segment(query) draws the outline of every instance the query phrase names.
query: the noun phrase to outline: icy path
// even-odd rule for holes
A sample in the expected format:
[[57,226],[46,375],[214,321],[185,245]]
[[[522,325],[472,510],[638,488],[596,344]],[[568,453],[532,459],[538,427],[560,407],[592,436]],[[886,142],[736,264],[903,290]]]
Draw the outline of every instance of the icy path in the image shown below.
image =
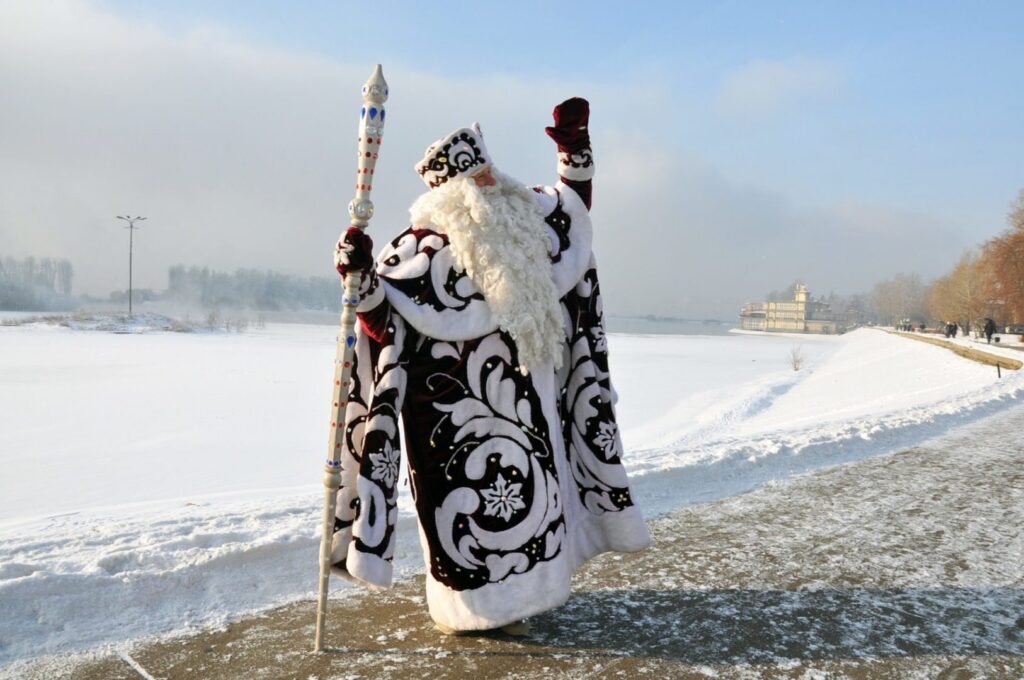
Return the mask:
[[[747,494],[681,510],[653,523],[655,546],[639,555],[600,557],[582,570],[576,582],[576,593],[566,606],[534,618],[531,636],[520,641],[497,635],[449,638],[435,632],[424,609],[421,578],[384,593],[342,594],[333,601],[328,640],[335,652],[317,656],[309,650],[314,618],[313,602],[298,603],[202,636],[143,643],[130,652],[155,677],[383,677],[392,674],[433,678],[506,677],[922,678],[951,677],[1024,677],[1024,411],[1019,406],[908,451],[796,477]],[[76,669],[76,678],[132,678],[122,659],[109,655],[98,660],[56,659],[17,669],[28,679]]]

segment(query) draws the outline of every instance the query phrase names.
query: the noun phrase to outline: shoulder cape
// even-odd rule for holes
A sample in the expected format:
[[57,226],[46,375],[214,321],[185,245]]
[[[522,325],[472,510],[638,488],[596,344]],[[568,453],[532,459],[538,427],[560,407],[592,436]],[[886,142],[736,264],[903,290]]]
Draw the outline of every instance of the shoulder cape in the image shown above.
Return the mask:
[[[376,270],[381,284],[378,289],[410,325],[424,335],[446,341],[462,341],[481,337],[496,330],[498,325],[485,299],[464,271],[459,271],[445,235],[430,228],[416,229],[410,227],[387,245],[377,258]],[[569,292],[585,274],[591,261],[592,227],[587,208],[573,190],[560,184],[556,187],[543,187],[534,190],[538,202],[544,210],[549,236],[553,278],[560,297]]]

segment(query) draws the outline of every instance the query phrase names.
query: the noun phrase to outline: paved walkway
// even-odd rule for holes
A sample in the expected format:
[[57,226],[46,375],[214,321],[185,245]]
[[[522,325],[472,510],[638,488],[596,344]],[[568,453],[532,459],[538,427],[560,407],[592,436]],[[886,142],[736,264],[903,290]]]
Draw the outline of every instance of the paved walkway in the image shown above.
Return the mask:
[[1019,370],[1024,368],[1024,363],[1017,355],[1019,348],[1006,345],[982,343],[964,336],[956,339],[941,338],[936,334],[924,334],[917,332],[887,331],[899,336],[938,346],[944,347],[965,358],[981,363],[993,366],[997,366],[1002,370]]
[[[313,602],[291,605],[201,636],[140,644],[130,657],[153,678],[476,678],[483,677],[690,678],[1021,678],[1024,672],[1024,408],[1020,406],[913,450],[813,473],[718,502],[688,508],[653,522],[654,546],[640,555],[599,557],[578,574],[575,596],[562,608],[534,618],[531,636],[519,640],[496,633],[454,638],[438,635],[425,613],[421,578],[382,594],[335,593],[329,624],[330,653],[318,655],[311,651],[314,615]],[[22,677],[143,678],[123,659],[113,655],[95,661],[39,665]]]

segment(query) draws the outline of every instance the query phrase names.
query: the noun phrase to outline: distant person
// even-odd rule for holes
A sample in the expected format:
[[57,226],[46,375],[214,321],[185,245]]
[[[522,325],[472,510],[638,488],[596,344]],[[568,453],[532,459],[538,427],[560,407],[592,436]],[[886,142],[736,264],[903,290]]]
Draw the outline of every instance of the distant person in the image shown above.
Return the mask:
[[987,317],[984,326],[984,331],[988,344],[991,344],[992,340],[992,337],[996,330],[996,325],[993,319]]

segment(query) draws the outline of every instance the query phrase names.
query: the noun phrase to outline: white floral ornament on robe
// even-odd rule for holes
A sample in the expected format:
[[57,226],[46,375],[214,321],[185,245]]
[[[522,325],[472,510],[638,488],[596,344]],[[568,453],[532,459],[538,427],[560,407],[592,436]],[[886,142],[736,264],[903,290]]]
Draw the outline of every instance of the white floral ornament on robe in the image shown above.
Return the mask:
[[484,499],[485,505],[484,514],[499,516],[507,522],[516,510],[523,510],[526,506],[520,495],[522,483],[508,483],[500,472],[495,483],[490,489],[484,489],[481,493]]

